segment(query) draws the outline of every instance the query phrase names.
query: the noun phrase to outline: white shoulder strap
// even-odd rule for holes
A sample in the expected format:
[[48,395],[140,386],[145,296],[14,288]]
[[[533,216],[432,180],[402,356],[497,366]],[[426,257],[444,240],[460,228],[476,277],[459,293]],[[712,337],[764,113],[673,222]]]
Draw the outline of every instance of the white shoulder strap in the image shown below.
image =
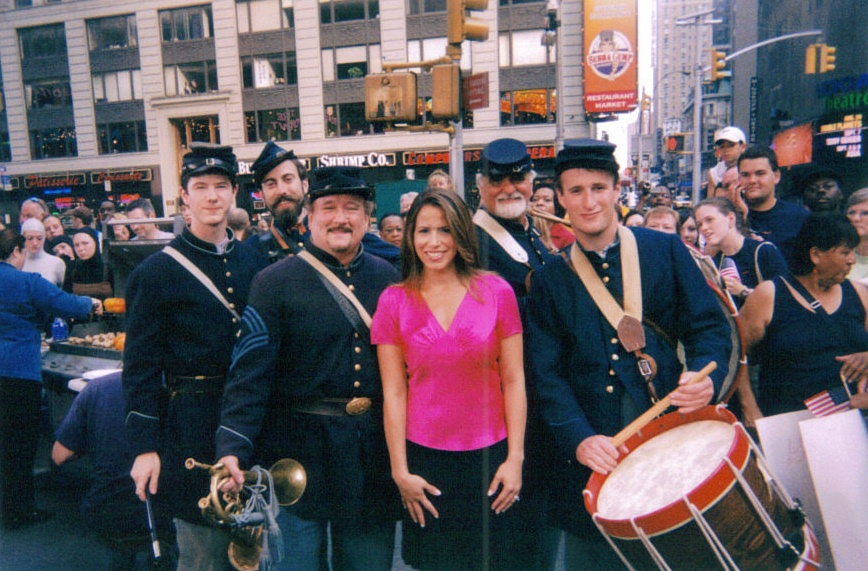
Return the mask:
[[358,312],[367,327],[371,328],[372,319],[369,313],[349,288],[342,282],[318,259],[307,251],[303,250],[296,255],[311,266],[328,280],[343,295],[351,302]]
[[529,259],[528,253],[525,250],[505,228],[501,225],[488,213],[480,208],[475,213],[473,219],[474,223],[481,228],[501,246],[513,260],[523,264],[527,264]]
[[165,246],[162,251],[171,257],[202,283],[226,308],[235,318],[240,320],[240,316],[234,309],[208,276],[203,272],[185,256],[181,252],[170,246]]

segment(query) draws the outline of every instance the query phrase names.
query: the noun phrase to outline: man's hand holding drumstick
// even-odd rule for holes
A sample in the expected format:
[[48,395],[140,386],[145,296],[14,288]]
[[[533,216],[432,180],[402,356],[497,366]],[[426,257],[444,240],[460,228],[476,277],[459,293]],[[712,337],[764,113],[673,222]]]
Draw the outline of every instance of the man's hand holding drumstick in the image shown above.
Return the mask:
[[698,372],[684,371],[679,380],[679,386],[620,432],[614,437],[599,435],[592,436],[583,440],[576,449],[576,459],[582,464],[603,475],[607,474],[615,468],[621,455],[629,452],[623,443],[670,406],[675,406],[684,414],[697,410],[710,403],[714,393],[714,386],[709,374],[716,369],[716,363],[712,362]]

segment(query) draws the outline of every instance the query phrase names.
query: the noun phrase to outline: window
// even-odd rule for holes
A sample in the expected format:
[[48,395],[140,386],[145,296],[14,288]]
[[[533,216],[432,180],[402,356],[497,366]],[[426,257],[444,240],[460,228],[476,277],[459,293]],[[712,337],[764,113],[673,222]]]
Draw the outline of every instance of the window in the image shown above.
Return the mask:
[[50,79],[33,81],[25,84],[25,93],[28,109],[35,109],[67,107],[72,105],[70,86],[68,79],[63,78],[61,79]]
[[414,15],[425,13],[445,12],[447,8],[446,5],[448,0],[409,0],[409,14]]
[[148,151],[145,126],[145,121],[135,121],[133,122],[112,123],[97,125],[100,154],[107,154],[137,152]]
[[236,6],[237,25],[239,33],[246,33],[285,29],[294,27],[294,19],[293,0],[238,0]]
[[19,37],[20,55],[22,59],[56,56],[66,56],[67,52],[66,45],[65,33],[63,24],[44,26],[33,28],[28,28],[19,30]]
[[[499,34],[499,67],[506,67],[536,65],[546,65],[549,61],[546,46],[542,45],[541,39],[545,30],[534,30],[514,31],[510,33]],[[551,64],[555,61],[556,49],[552,48]]]
[[163,42],[173,42],[209,38],[213,37],[213,24],[210,6],[198,6],[164,11],[160,12],[160,16]]
[[275,54],[261,55],[241,58],[242,68],[242,79],[244,88],[266,88],[288,84],[293,86],[298,82],[295,51]]
[[55,129],[35,130],[30,132],[31,152],[32,159],[37,160],[50,158],[77,157],[77,147],[76,134],[74,128],[53,128]]
[[541,89],[532,89],[501,92],[500,103],[501,126],[536,124],[541,123],[554,122],[556,118],[556,104],[557,100],[555,90]]
[[94,99],[97,103],[136,100],[142,99],[142,81],[140,68],[131,70],[123,70],[102,74],[93,74],[92,79]]
[[255,111],[245,112],[245,119],[248,143],[261,142],[266,142],[270,140],[280,141],[301,140],[300,128],[299,109],[295,108]]
[[[407,42],[408,57],[408,61],[422,61],[439,58],[446,54],[447,41],[447,37],[438,37],[421,40],[411,40]],[[469,42],[462,43],[462,53],[460,63],[461,69],[468,70],[472,69],[472,64],[471,51]]]
[[362,20],[369,19],[375,19],[379,17],[379,0],[320,0],[320,4],[321,24],[327,24],[341,22]]
[[170,122],[177,132],[181,146],[184,148],[189,148],[191,142],[203,142],[215,144],[220,144],[220,128],[218,115],[206,116],[170,119]]
[[120,48],[133,47],[137,45],[137,37],[136,20],[134,15],[128,15],[87,21],[89,47],[90,51],[116,49]]
[[204,93],[218,90],[216,61],[197,62],[167,66],[164,69],[165,88],[167,96],[186,95],[191,95]]
[[5,162],[11,162],[11,150],[8,132],[0,132],[0,161]]
[[374,132],[382,132],[382,124],[369,124],[365,117],[365,105],[363,101],[356,103],[347,103],[336,105],[325,105],[324,110],[324,117],[327,137],[343,136],[341,137],[364,135]]
[[369,73],[377,73],[381,71],[380,44],[376,44],[368,46],[356,46],[322,50],[323,80],[328,81],[362,78]]

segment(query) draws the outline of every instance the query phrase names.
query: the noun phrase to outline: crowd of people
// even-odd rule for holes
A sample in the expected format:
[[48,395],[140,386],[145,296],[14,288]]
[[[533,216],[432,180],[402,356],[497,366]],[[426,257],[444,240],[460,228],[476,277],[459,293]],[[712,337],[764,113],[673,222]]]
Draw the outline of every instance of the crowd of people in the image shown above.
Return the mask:
[[[147,203],[130,204],[126,214],[136,224],[112,226],[113,239],[166,239],[168,246],[135,268],[126,286],[126,344],[121,378],[95,384],[73,411],[113,402],[115,435],[103,474],[121,485],[128,507],[152,497],[162,525],[171,525],[180,570],[229,568],[230,533],[203,520],[197,500],[209,494],[210,474],[184,468],[186,458],[222,465],[228,476],[222,491],[241,492],[249,467],[292,457],[305,467],[308,484],[298,503],[281,509],[275,521],[284,541],[267,549],[275,569],[391,569],[398,519],[405,563],[419,570],[552,569],[563,537],[566,569],[618,569],[622,564],[580,502],[590,473],[610,473],[624,451],[611,438],[666,394],[683,414],[734,397],[732,410],[750,427],[762,416],[797,410],[815,393],[849,383],[855,407],[868,408],[868,288],[868,189],[845,196],[834,173],[816,168],[800,181],[806,208],[775,196],[781,173],[772,149],[746,146],[741,129],[727,126],[716,137],[721,163],[709,173],[707,198],[694,208],[675,208],[669,187],[648,185],[642,200],[628,209],[622,199],[613,144],[591,139],[569,140],[557,154],[553,178],[539,181],[526,146],[513,138],[496,139],[483,148],[478,176],[479,208],[472,213],[442,170],[432,174],[424,191],[402,197],[399,213],[382,213],[372,234],[373,191],[355,167],[327,167],[309,172],[293,152],[269,141],[251,168],[271,218],[266,232],[249,234],[250,220],[235,209],[237,160],[230,146],[196,145],[183,157],[180,194],[187,224],[179,236],[165,236],[145,220],[155,215]],[[22,231],[6,230],[0,242],[0,270],[53,302],[35,301],[13,328],[4,284],[1,339],[4,350],[28,323],[28,353],[39,338],[31,331],[43,313],[88,313],[100,297],[100,239],[83,215],[70,234],[46,212],[36,199],[22,204]],[[95,448],[82,437],[101,414],[77,414],[59,432],[56,462]],[[3,350],[0,365],[2,403],[11,390],[38,388],[38,356],[29,355],[27,375],[11,366]],[[33,502],[9,517],[4,475],[3,522],[7,529],[39,521]],[[2,409],[0,436],[17,429],[25,412]],[[734,347],[729,306],[739,309],[745,347]],[[751,375],[734,375],[731,356],[740,351],[750,354]],[[71,270],[49,260],[48,248],[75,257]],[[133,533],[123,526],[102,526],[100,534]],[[87,517],[102,520],[100,507],[90,502]],[[718,368],[704,377],[696,374],[712,361]],[[46,279],[18,271],[27,264]],[[119,216],[105,203],[99,216]]]

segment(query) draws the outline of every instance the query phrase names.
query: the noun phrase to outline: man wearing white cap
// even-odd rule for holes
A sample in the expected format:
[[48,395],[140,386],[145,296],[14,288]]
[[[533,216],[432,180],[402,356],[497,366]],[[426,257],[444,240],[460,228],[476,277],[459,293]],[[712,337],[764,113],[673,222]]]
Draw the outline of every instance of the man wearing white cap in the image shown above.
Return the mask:
[[42,222],[35,218],[28,218],[22,225],[22,234],[25,239],[25,259],[22,271],[37,273],[60,289],[63,284],[66,266],[60,258],[44,251],[45,235],[45,229]]
[[707,195],[711,196],[714,190],[721,181],[726,170],[736,166],[739,157],[746,147],[746,139],[744,133],[740,128],[733,126],[728,126],[719,130],[715,136],[715,147],[720,161],[708,171],[708,188]]

